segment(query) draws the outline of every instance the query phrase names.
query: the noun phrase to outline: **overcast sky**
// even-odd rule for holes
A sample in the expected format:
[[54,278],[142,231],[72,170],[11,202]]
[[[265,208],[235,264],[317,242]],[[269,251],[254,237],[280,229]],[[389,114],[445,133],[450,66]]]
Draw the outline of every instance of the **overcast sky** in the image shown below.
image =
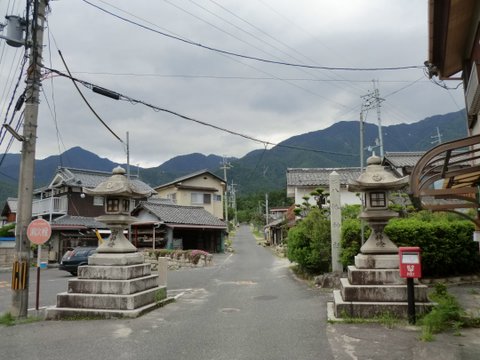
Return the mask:
[[[373,68],[421,66],[428,57],[427,0],[140,0],[87,0],[95,5],[153,30],[129,23],[104,12],[81,0],[50,1],[43,57],[45,66],[67,72],[58,54],[60,49],[73,76],[138,100],[223,128],[274,143],[302,133],[323,129],[343,120],[358,120],[363,96],[373,89],[373,79],[383,99],[381,117],[383,125],[417,122],[429,116],[456,111],[464,107],[463,88],[447,90],[429,80],[421,68],[390,71],[338,71],[306,68],[266,63],[223,54],[167,37],[160,32],[213,48],[248,56],[282,62],[341,68]],[[241,157],[251,150],[263,148],[261,144],[128,101],[117,101],[94,93],[84,86],[79,86],[91,105],[113,132],[123,139],[129,131],[131,164],[147,167],[156,166],[175,156],[194,152]],[[38,130],[37,159],[58,154],[76,145],[117,162],[127,162],[124,147],[99,121],[83,101],[69,79],[50,75],[43,80]],[[6,46],[0,39],[0,115],[3,122],[18,74],[23,49]],[[0,15],[24,15],[25,0],[0,0]],[[367,122],[376,122],[376,111],[369,111]],[[20,146],[16,143],[9,152],[20,152]],[[445,84],[454,89],[459,82],[451,81]],[[0,145],[0,153],[5,152],[7,140]],[[26,85],[21,81],[18,95]]]

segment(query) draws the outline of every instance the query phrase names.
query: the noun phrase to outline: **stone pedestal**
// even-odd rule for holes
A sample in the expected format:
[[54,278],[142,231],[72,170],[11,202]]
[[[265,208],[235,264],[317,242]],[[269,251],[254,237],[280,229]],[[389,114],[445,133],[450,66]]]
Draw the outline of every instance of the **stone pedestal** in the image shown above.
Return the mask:
[[[334,290],[334,313],[336,318],[348,317],[371,318],[384,315],[388,313],[399,318],[408,318],[408,310],[406,279],[400,278],[398,267],[398,255],[370,255],[360,254],[355,257],[355,266],[348,266],[348,278],[342,278],[340,290]],[[427,298],[427,286],[416,283],[415,288],[415,305],[417,314],[428,312],[433,305]]]
[[136,253],[115,254],[101,253],[96,253],[89,258],[89,265],[78,267],[78,278],[68,280],[68,291],[57,295],[57,307],[47,308],[46,319],[79,318],[111,318],[136,317],[146,312],[168,303],[166,284],[159,286],[159,276],[151,273],[151,265],[144,262],[144,254]]

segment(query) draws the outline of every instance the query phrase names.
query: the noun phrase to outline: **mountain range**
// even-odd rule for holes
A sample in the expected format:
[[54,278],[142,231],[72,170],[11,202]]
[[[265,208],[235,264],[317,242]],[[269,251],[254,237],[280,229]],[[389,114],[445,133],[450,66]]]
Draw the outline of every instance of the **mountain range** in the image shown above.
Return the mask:
[[[334,167],[359,166],[359,149],[360,145],[358,121],[341,121],[328,128],[291,137],[271,149],[254,150],[242,157],[227,159],[232,166],[228,171],[228,181],[237,184],[238,195],[280,189],[286,186],[286,169],[292,167]],[[424,151],[434,146],[433,140],[439,130],[443,142],[465,137],[467,133],[465,112],[461,111],[430,117],[415,123],[384,126],[382,130],[384,151]],[[139,174],[141,179],[153,187],[190,173],[203,169],[207,169],[223,178],[223,170],[220,169],[223,158],[217,155],[205,155],[197,153],[174,157],[157,167],[147,168],[130,167],[132,174]],[[35,185],[39,187],[48,184],[57,167],[62,166],[93,170],[110,171],[118,165],[127,166],[123,164],[118,164],[79,147],[74,147],[59,155],[55,155],[36,161],[35,170]],[[20,154],[6,154],[0,164],[0,200],[2,205],[8,196],[16,196],[20,159]],[[378,125],[364,123],[364,145],[374,146],[378,137]],[[366,149],[365,158],[370,154]]]

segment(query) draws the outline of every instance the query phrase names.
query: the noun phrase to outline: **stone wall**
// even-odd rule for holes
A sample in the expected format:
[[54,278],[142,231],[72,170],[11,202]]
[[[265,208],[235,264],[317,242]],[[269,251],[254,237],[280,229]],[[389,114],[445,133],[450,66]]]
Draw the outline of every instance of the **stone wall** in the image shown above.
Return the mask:
[[0,268],[6,267],[9,268],[12,266],[15,252],[15,248],[1,248],[0,246]]
[[[184,267],[202,267],[209,266],[213,264],[213,256],[210,254],[206,255],[202,255],[199,260],[197,264],[192,263],[190,258],[186,256],[167,256],[164,258],[168,260],[168,269],[173,270],[178,269]],[[145,257],[145,261],[151,264],[151,268],[156,271],[158,266],[158,261],[155,255],[144,252]]]

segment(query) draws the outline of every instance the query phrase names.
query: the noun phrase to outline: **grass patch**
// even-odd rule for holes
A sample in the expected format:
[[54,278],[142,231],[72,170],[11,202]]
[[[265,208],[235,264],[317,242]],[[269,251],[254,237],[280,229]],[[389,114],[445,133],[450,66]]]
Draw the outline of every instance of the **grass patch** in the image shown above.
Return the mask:
[[14,325],[31,323],[44,320],[42,318],[33,316],[25,318],[20,319],[16,319],[11,313],[7,312],[2,315],[0,315],[0,325],[8,326],[12,326]]
[[3,325],[7,326],[11,326],[15,324],[15,318],[10,314],[12,313],[7,312],[0,316],[0,324]]
[[396,325],[405,323],[405,320],[397,317],[393,314],[389,312],[383,313],[371,318],[365,318],[355,317],[348,315],[345,311],[340,314],[341,322],[349,324],[358,324],[377,323],[382,325],[389,329],[393,329]]
[[464,320],[464,312],[455,297],[447,292],[447,288],[445,284],[439,283],[435,285],[434,292],[430,294],[430,298],[438,304],[418,322],[422,327],[422,331],[421,340],[426,341],[434,341],[434,334],[449,330],[453,330],[458,336],[460,327],[465,325]]

